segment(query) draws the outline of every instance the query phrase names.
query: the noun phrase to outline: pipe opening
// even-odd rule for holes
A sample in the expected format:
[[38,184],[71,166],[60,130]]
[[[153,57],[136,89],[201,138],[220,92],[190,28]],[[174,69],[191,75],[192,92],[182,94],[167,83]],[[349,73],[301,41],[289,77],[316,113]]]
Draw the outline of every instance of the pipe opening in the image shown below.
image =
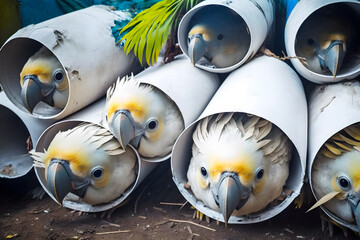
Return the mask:
[[0,105],[0,133],[1,131],[0,140],[0,177],[10,178],[14,178],[22,176],[26,174],[32,167],[32,159],[28,153],[28,149],[32,149],[30,134],[24,123],[22,121],[17,115],[5,106]]
[[[29,38],[19,37],[10,40],[3,46],[0,52],[0,82],[6,95],[14,105],[23,111],[29,114],[29,107],[24,102],[21,95],[22,91],[20,76],[24,66],[30,57],[32,56],[43,47],[45,48],[44,45],[37,41]],[[45,119],[54,118],[62,112],[68,100],[68,96],[63,98],[62,102],[66,102],[60,107],[56,107],[55,95],[51,95],[38,102],[32,110],[32,115],[36,117]],[[63,65],[60,63],[62,69],[67,82],[66,85],[69,86],[68,75]],[[59,76],[59,74],[51,74],[54,78]],[[59,61],[52,51],[49,52]],[[30,100],[34,98],[29,97]]]
[[296,35],[295,44],[295,50],[296,56],[304,58],[307,62],[301,61],[305,68],[317,74],[328,76],[340,76],[360,71],[360,28],[358,22],[360,22],[360,5],[355,3],[334,3],[322,7],[312,13],[301,25]]
[[[216,220],[223,221],[223,217],[220,212],[215,211],[196,198],[192,191],[188,188],[187,183],[188,182],[187,173],[192,155],[192,149],[193,141],[192,137],[197,125],[201,119],[190,125],[179,137],[174,147],[171,160],[171,168],[174,182],[184,197],[195,207],[206,215]],[[245,215],[239,216],[230,216],[228,223],[242,224],[247,223],[254,223],[264,221],[282,212],[294,199],[298,195],[303,184],[303,180],[304,174],[303,169],[298,151],[292,141],[292,155],[289,164],[289,174],[284,186],[283,191],[285,194],[281,200],[276,199],[263,209],[263,210]]]
[[242,61],[245,57],[249,55],[249,51],[251,40],[249,28],[244,19],[236,12],[230,8],[220,5],[207,5],[191,11],[187,20],[182,20],[184,26],[181,27],[180,41],[185,48],[181,50],[192,60],[194,65],[201,66],[208,69],[226,69],[235,65]]

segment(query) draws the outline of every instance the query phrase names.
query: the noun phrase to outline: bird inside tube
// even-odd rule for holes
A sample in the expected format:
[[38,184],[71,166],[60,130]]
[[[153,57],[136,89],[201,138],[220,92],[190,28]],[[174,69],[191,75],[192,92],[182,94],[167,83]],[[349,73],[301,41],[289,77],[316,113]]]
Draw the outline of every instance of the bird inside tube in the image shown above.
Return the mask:
[[352,8],[343,4],[331,4],[316,11],[309,16],[300,27],[296,37],[295,50],[297,56],[305,59],[304,66],[315,73],[333,76],[334,78],[348,68],[350,68],[360,63],[359,51],[360,37],[359,39],[360,29],[358,23],[360,19]]
[[349,126],[338,132],[325,142],[317,154],[312,165],[311,176],[311,185],[316,197],[318,201],[310,210],[321,205],[339,219],[345,223],[357,226],[357,231],[360,232],[360,124],[358,123]]
[[270,122],[257,116],[243,113],[221,113],[204,118],[198,124],[193,134],[192,156],[187,173],[188,185],[196,198],[201,201],[209,208],[222,213],[226,225],[231,215],[240,216],[258,212],[265,209],[269,204],[278,200],[282,196],[284,187],[289,174],[289,164],[292,154],[293,145],[286,135],[276,126]]
[[45,103],[48,105],[57,109],[63,109],[67,104],[69,92],[69,82],[65,71],[61,63],[49,49],[44,46],[29,58],[23,67],[20,74],[21,96],[22,103],[30,113],[33,113],[35,107],[41,102]]
[[106,103],[106,113],[107,123],[110,130],[119,141],[123,148],[129,143],[136,148],[141,156],[148,159],[152,159],[165,156],[171,153],[173,144],[184,128],[184,121],[181,113],[174,101],[163,92],[157,88],[149,84],[140,83],[133,75],[119,79],[113,86],[108,89]]
[[235,11],[223,6],[207,6],[196,13],[192,18],[189,25],[188,38],[188,55],[193,65],[198,64],[215,68],[225,68],[234,65],[242,60],[248,51],[250,44],[250,34],[247,26],[245,22]]
[[60,205],[62,205],[64,198],[70,193],[77,195],[83,202],[92,205],[107,203],[121,197],[124,192],[134,184],[137,175],[138,167],[137,157],[135,151],[130,147],[123,149],[114,136],[106,129],[98,125],[90,123],[83,123],[66,131],[59,131],[52,140],[48,148],[42,152],[31,152],[34,162],[34,167],[44,168],[44,175],[46,182],[46,187]]

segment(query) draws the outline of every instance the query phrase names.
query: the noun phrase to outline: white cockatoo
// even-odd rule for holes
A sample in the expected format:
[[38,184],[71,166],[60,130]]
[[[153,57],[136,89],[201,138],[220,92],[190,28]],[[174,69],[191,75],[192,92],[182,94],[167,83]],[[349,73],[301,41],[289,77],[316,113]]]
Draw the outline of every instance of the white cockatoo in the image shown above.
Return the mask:
[[302,25],[298,32],[296,39],[296,56],[305,58],[307,68],[319,74],[326,74],[328,73],[336,77],[343,65],[347,64],[344,60],[347,55],[354,54],[356,53],[351,53],[353,47],[359,44],[355,42],[358,41],[357,36],[359,33],[357,25],[358,20],[351,16],[357,15],[351,7],[338,4],[332,4],[318,10],[307,19]]
[[136,148],[141,156],[147,158],[163,157],[171,153],[172,148],[175,141],[184,128],[184,122],[181,113],[175,103],[164,93],[155,87],[148,84],[141,83],[133,75],[126,76],[121,79],[119,78],[115,84],[107,90],[106,111],[107,124],[110,130],[116,137],[119,141],[123,148],[130,143]]
[[212,65],[217,68],[222,68],[229,67],[241,61],[248,51],[250,44],[250,35],[247,26],[242,18],[237,13],[230,9],[225,7],[209,6],[199,11],[191,20],[188,35],[188,55],[194,65],[197,63],[204,65]]
[[66,195],[70,192],[80,197],[84,203],[94,205],[103,203],[107,203],[120,197],[127,189],[133,185],[137,175],[138,167],[137,158],[135,152],[129,147],[124,150],[120,145],[116,138],[106,129],[98,125],[90,123],[83,123],[69,130],[58,132],[52,140],[47,150],[43,152],[32,152],[35,167],[45,167],[45,175],[47,188],[61,205]]
[[221,113],[204,118],[198,124],[193,134],[192,157],[187,172],[188,184],[196,198],[201,201],[209,208],[222,213],[226,225],[230,215],[240,216],[257,212],[263,210],[272,202],[280,197],[289,174],[289,164],[292,154],[292,144],[286,135],[276,126],[270,122],[257,116],[243,113]]
[[37,104],[42,101],[48,104],[49,106],[62,109],[66,106],[68,100],[69,90],[69,83],[65,71],[60,62],[50,50],[43,46],[42,48],[29,58],[22,69],[20,74],[21,94],[21,98],[24,105],[30,113],[32,113]]
[[324,143],[314,160],[311,171],[311,185],[316,197],[318,201],[311,209],[321,205],[339,219],[348,224],[357,225],[358,232],[360,232],[360,172],[360,124],[356,124],[347,127],[334,135]]

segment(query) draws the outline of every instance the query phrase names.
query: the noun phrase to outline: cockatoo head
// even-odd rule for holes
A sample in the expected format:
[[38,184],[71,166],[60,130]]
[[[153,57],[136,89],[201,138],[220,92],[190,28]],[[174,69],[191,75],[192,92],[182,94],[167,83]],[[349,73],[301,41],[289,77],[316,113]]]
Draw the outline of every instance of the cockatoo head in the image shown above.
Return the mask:
[[[191,188],[197,198],[203,201],[208,207],[222,212],[226,224],[235,209],[245,214],[258,211],[262,209],[270,202],[280,195],[288,175],[287,167],[282,170],[273,168],[274,163],[267,155],[274,157],[274,149],[280,150],[277,146],[290,144],[286,143],[281,144],[278,138],[275,146],[271,144],[271,140],[265,138],[271,130],[272,124],[255,116],[243,123],[242,117],[228,113],[214,117],[208,117],[202,120],[197,127],[193,135],[193,156],[190,163],[187,175]],[[282,161],[281,157],[275,160]],[[276,178],[272,174],[278,174]],[[284,155],[292,154],[291,152]]]
[[323,146],[314,161],[312,169],[312,186],[316,196],[319,200],[317,205],[324,204],[324,207],[344,221],[351,224],[357,224],[360,233],[360,146],[360,130],[359,125],[352,125],[339,132],[329,139]]
[[27,110],[31,113],[37,104],[42,101],[53,107],[60,108],[65,108],[68,99],[69,89],[69,85],[67,76],[60,62],[46,47],[43,47],[32,56],[29,59],[25,64],[20,74],[21,94],[21,98]]
[[350,17],[352,11],[347,8],[340,5],[333,4],[334,6],[325,7],[317,11],[306,20],[299,30],[296,40],[296,54],[300,57],[306,58],[306,67],[311,70],[319,74],[323,74],[328,72],[332,74],[335,78],[343,65],[346,54],[350,51],[352,42],[355,40],[356,28]]
[[173,144],[184,127],[183,119],[179,110],[173,101],[165,94],[156,88],[146,84],[142,84],[133,76],[127,76],[119,80],[107,91],[106,115],[109,128],[119,141],[123,147],[130,143],[137,149],[142,156],[151,158],[152,157],[162,156],[170,153]]
[[56,199],[59,204],[61,204],[65,196],[70,192],[80,197],[85,202],[89,204],[96,204],[108,202],[120,196],[131,184],[135,179],[135,173],[136,157],[134,152],[130,149],[123,150],[117,140],[105,129],[94,124],[82,124],[74,128],[63,132],[57,133],[44,153],[38,152],[32,153],[35,160],[35,166],[44,167],[47,187]]
[[218,68],[229,67],[240,61],[247,53],[250,42],[250,36],[246,25],[243,20],[233,11],[225,7],[220,7],[210,6],[205,8],[195,15],[191,21],[190,25],[190,29],[188,33],[188,55],[194,65],[203,57]]

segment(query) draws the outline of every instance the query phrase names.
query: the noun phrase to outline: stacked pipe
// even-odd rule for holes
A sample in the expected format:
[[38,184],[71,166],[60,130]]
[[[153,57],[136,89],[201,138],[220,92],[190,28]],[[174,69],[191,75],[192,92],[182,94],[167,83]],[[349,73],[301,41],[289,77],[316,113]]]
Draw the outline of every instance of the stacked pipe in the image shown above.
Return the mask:
[[308,91],[309,106],[309,140],[307,169],[307,176],[314,197],[316,201],[312,209],[319,206],[328,217],[340,225],[359,233],[358,211],[356,207],[360,204],[355,196],[359,195],[355,181],[356,176],[349,174],[349,167],[355,170],[359,160],[350,163],[351,154],[356,154],[356,135],[349,130],[355,130],[360,119],[358,115],[358,77],[360,73],[359,54],[359,28],[356,23],[360,17],[360,5],[358,1],[313,1],[303,0],[293,5],[289,0],[288,17],[285,29],[285,45],[288,55],[296,57],[291,60],[292,65],[311,87]]

